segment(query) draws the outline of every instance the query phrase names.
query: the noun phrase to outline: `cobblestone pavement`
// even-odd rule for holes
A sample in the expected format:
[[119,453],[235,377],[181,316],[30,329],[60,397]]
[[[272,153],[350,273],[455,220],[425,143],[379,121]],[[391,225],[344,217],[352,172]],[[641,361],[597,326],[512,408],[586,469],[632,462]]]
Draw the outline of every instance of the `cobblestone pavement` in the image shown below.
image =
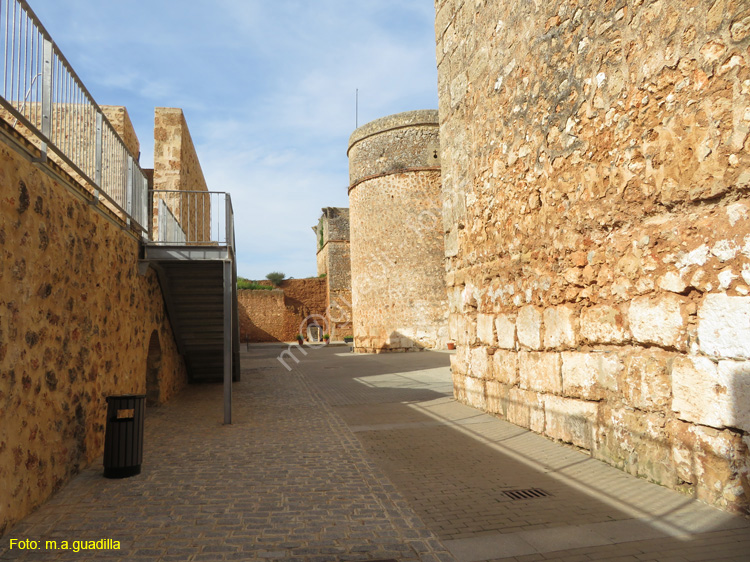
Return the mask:
[[[169,404],[147,411],[143,472],[125,480],[104,480],[100,462],[82,472],[52,499],[0,539],[0,560],[186,560],[276,560],[314,562],[369,560],[471,562],[483,560],[637,560],[644,561],[713,560],[750,560],[750,523],[620,472],[580,453],[453,401],[447,354],[435,352],[365,356],[332,346],[295,353],[299,363],[287,356],[288,372],[276,359],[283,347],[259,344],[243,354],[243,381],[234,385],[234,425],[222,426],[222,385],[192,386]],[[98,551],[46,550],[44,541],[118,539],[121,550]],[[10,538],[41,540],[39,551],[7,550]],[[537,490],[532,498],[513,499],[514,490]]]

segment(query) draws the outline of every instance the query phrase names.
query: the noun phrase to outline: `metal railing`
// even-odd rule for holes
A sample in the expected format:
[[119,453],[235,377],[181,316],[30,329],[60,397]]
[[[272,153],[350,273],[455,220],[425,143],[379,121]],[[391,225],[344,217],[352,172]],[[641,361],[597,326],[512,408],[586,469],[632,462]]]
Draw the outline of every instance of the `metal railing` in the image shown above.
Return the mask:
[[90,185],[96,200],[102,197],[108,206],[121,213],[128,224],[132,220],[143,232],[147,231],[148,217],[147,200],[148,182],[135,157],[128,150],[102,111],[25,0],[0,0],[0,54],[3,66],[0,88],[0,105],[4,111],[2,116],[22,132],[35,138],[30,138],[42,152],[42,161],[49,157]]
[[230,193],[221,192],[166,190],[151,190],[153,201],[153,221],[150,245],[181,246],[227,246],[233,249],[235,245],[234,232],[234,216]]

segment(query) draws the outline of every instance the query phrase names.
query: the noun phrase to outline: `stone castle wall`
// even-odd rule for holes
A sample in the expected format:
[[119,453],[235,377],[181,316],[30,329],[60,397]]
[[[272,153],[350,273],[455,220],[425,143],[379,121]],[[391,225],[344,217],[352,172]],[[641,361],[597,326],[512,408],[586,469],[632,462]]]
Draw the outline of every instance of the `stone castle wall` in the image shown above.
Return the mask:
[[321,326],[326,316],[326,284],[324,278],[314,278],[310,279],[291,279],[283,281],[277,289],[269,291],[265,290],[238,290],[238,312],[240,323],[240,342],[293,342],[300,331],[300,326],[316,319]]
[[[189,192],[207,192],[208,188],[182,109],[160,107],[155,109],[155,129],[153,189]],[[164,200],[172,213],[184,230],[189,242],[199,242],[211,240],[210,226],[211,214],[211,204],[217,200],[201,193],[173,195],[156,193],[154,197],[154,212],[153,239],[158,239],[159,234],[156,224],[159,200]]]
[[747,512],[750,504],[750,203],[747,196],[750,185],[750,32],[748,4],[730,0],[705,1],[537,2],[438,0],[436,24],[450,333],[458,344],[452,367],[457,398],[557,440],[571,443],[620,468],[729,509]]
[[349,140],[351,261],[353,321],[355,350],[362,352],[400,351],[443,346],[447,339],[447,323],[443,257],[444,247],[440,214],[441,192],[438,116],[436,111],[414,111],[379,119],[356,130]]
[[317,238],[318,248],[317,257],[318,275],[325,275],[328,307],[327,328],[332,340],[339,340],[353,335],[352,312],[350,234],[349,208],[325,208],[318,224],[314,229]]
[[106,411],[105,395],[147,392],[150,399],[163,403],[187,383],[184,364],[176,349],[156,275],[150,271],[143,277],[138,275],[139,240],[128,232],[116,216],[88,203],[90,194],[68,179],[61,167],[31,163],[31,157],[38,154],[19,137],[14,144],[0,142],[0,254],[0,419],[0,534],[39,505],[79,471],[102,454]]
[[110,123],[117,134],[123,141],[123,142],[135,159],[139,159],[140,153],[140,144],[126,108],[123,106],[113,106],[105,105],[100,107],[103,114]]

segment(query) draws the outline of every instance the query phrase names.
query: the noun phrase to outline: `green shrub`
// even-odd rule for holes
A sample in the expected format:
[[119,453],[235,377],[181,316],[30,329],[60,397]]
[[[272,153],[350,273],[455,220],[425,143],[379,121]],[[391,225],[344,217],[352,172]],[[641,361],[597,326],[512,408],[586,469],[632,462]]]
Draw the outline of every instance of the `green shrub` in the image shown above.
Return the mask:
[[266,279],[270,281],[274,286],[278,286],[285,278],[285,274],[280,272],[272,272],[266,275]]
[[259,283],[243,278],[239,277],[237,281],[237,286],[238,290],[272,290],[275,288],[271,285],[268,285]]

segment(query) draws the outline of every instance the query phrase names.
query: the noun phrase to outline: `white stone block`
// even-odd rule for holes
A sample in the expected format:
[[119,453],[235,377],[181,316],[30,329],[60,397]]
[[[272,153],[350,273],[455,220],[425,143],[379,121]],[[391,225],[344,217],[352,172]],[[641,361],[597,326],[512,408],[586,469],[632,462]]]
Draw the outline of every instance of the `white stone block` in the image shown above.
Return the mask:
[[494,369],[494,378],[503,383],[510,385],[514,385],[518,384],[518,353],[513,351],[497,350],[492,357]]
[[717,428],[731,427],[750,432],[750,361],[722,361],[717,364],[705,357],[680,357],[675,360],[672,372],[672,381],[673,397],[672,408],[681,420]]
[[558,394],[562,393],[562,384],[560,368],[560,355],[556,353],[526,352],[519,352],[519,384],[522,389],[533,390],[539,392]]
[[600,344],[617,344],[625,342],[627,338],[627,333],[624,326],[625,322],[622,314],[619,309],[606,305],[601,305],[582,309],[580,321],[580,332],[582,337],[587,343]]
[[750,358],[750,297],[729,296],[721,294],[712,294],[706,296],[698,312],[698,336],[701,352],[710,355],[720,357]]
[[629,309],[629,316],[630,328],[634,339],[641,343],[647,343],[680,349],[686,349],[685,325],[681,309],[682,299],[674,295],[667,295],[659,298],[639,297],[632,300]]
[[540,350],[542,347],[541,330],[542,326],[542,315],[534,306],[528,305],[520,309],[517,320],[516,327],[517,334],[520,345],[533,350]]
[[471,350],[470,370],[469,373],[472,377],[485,379],[492,378],[493,371],[492,367],[491,358],[488,354],[488,349],[484,345]]
[[514,317],[502,314],[495,319],[495,326],[497,337],[499,347],[505,349],[512,350],[516,348],[516,322]]
[[623,365],[616,353],[591,353],[563,352],[562,357],[562,372],[563,394],[570,397],[589,399],[603,399],[607,391],[617,391],[617,382],[619,373],[623,370]]
[[494,315],[482,314],[478,314],[477,319],[477,337],[480,342],[489,345],[494,346],[496,341],[494,331]]
[[486,410],[486,394],[485,381],[481,379],[477,379],[472,377],[466,377],[465,382],[466,403],[473,407],[482,410]]
[[546,309],[543,314],[544,336],[544,347],[548,349],[570,348],[575,347],[577,343],[576,332],[576,319],[575,312],[571,307],[562,305],[552,308]]
[[598,409],[597,403],[554,396],[546,396],[544,400],[545,420],[545,433],[548,437],[570,443],[587,450],[591,450]]

